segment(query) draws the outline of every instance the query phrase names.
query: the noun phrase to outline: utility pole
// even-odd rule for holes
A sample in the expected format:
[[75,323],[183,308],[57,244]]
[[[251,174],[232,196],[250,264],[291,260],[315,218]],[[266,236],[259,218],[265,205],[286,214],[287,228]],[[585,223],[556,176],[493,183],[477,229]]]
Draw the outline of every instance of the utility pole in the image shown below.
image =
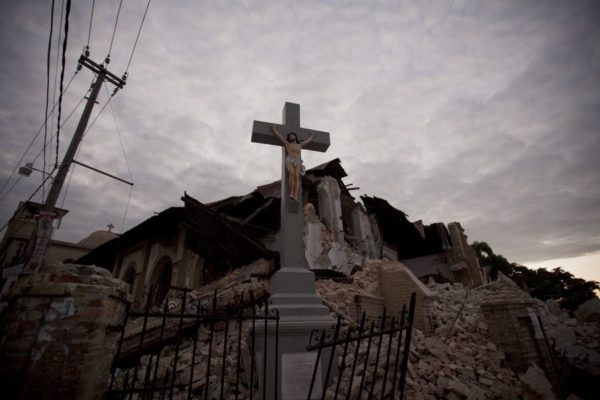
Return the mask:
[[108,71],[104,64],[97,64],[88,57],[88,54],[82,54],[79,60],[79,67],[84,66],[90,69],[96,74],[96,78],[91,87],[91,91],[70,144],[58,169],[43,207],[39,214],[37,228],[35,233],[33,251],[26,261],[24,273],[35,273],[42,263],[46,255],[48,243],[51,237],[52,231],[52,224],[56,216],[54,209],[60,194],[61,190],[84,134],[101,88],[104,82],[108,81],[116,86],[113,96],[118,89],[122,89],[125,85],[126,76],[120,78]]

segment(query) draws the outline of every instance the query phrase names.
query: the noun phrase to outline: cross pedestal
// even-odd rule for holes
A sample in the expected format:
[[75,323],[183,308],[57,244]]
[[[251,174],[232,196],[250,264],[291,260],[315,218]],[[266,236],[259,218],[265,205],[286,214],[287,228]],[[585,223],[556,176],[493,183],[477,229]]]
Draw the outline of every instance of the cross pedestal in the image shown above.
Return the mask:
[[[283,124],[254,121],[252,133],[252,142],[282,146],[281,213],[281,227],[279,244],[280,256],[280,268],[271,278],[271,296],[269,300],[270,307],[278,310],[280,316],[278,342],[275,346],[275,324],[269,324],[266,330],[267,340],[259,337],[265,330],[257,330],[258,360],[262,360],[265,351],[267,351],[266,379],[267,399],[306,400],[317,353],[306,351],[311,332],[316,329],[329,329],[335,322],[328,310],[316,292],[314,274],[309,268],[305,256],[303,234],[302,181],[298,185],[298,201],[289,198],[289,178],[285,163],[286,151],[279,140],[272,134],[271,127],[275,126],[284,138],[293,131],[301,142],[312,132],[316,133],[314,139],[302,149],[325,152],[330,143],[328,133],[300,127],[300,105],[286,102],[283,111]],[[321,368],[321,374],[316,379],[313,394],[314,398],[320,398],[322,387],[316,384],[325,380],[325,368]],[[321,360],[328,360],[329,351],[322,351]],[[275,385],[279,394],[275,398]],[[277,377],[275,371],[277,366]]]

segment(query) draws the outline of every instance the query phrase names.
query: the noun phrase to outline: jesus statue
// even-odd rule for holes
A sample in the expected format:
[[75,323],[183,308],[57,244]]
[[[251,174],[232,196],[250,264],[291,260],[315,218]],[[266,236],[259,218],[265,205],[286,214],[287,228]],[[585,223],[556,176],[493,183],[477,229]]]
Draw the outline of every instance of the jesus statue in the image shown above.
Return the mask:
[[293,132],[288,133],[285,140],[275,126],[271,126],[271,131],[279,140],[286,149],[286,155],[285,162],[286,168],[289,174],[289,181],[290,191],[289,196],[294,200],[298,201],[298,185],[301,184],[301,175],[303,176],[306,171],[301,158],[301,149],[312,141],[315,137],[315,133],[311,132],[310,136],[305,140],[301,142],[298,140],[297,135]]

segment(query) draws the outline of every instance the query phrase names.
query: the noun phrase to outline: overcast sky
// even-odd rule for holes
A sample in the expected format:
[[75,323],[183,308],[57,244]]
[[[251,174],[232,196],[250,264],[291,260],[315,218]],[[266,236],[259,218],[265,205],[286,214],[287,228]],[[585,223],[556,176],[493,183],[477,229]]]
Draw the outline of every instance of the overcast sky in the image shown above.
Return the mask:
[[[120,133],[135,184],[124,226],[126,230],[169,206],[180,206],[184,191],[204,202],[249,192],[257,186],[280,178],[279,149],[250,142],[252,120],[280,122],[284,101],[300,103],[302,126],[331,132],[332,144],[327,153],[303,153],[308,167],[339,157],[349,176],[345,181],[361,188],[352,194],[376,195],[424,223],[461,221],[471,241],[487,241],[497,253],[522,263],[587,256],[600,252],[600,4],[593,1],[175,1],[153,1],[131,64],[126,88],[115,96],[85,137],[78,160],[130,180],[116,126]],[[50,22],[50,1],[4,1],[0,3],[0,136],[0,184],[4,184],[43,121],[46,93],[46,61]],[[130,187],[79,167],[73,173],[64,205],[70,212],[55,237],[65,240],[78,240],[112,222],[120,232]],[[122,6],[108,69],[120,76],[125,70],[147,0],[127,1]],[[65,84],[72,78],[78,57],[87,41],[92,0],[74,0],[70,14]],[[108,53],[119,1],[96,1],[90,42],[91,58],[100,63]],[[11,178],[0,195],[0,223],[4,225],[21,199],[27,198],[40,184],[43,174],[35,172],[29,178]],[[94,75],[84,68],[74,79],[63,100],[63,121],[84,95]],[[61,0],[56,0],[50,81],[50,103],[53,95]],[[60,132],[61,159],[83,107],[78,108]],[[42,149],[43,130],[23,161],[32,161]],[[47,146],[47,167],[54,164],[56,143]],[[104,89],[91,119],[96,116],[109,97]],[[42,154],[33,166],[43,169]]]

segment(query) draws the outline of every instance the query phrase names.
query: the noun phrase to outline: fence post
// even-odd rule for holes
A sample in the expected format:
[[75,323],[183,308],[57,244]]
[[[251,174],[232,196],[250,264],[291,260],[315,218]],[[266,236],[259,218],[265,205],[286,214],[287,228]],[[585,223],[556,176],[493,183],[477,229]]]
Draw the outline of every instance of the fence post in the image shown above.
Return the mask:
[[71,265],[44,266],[36,274],[21,277],[8,295],[8,307],[2,314],[0,325],[0,390],[4,398],[17,399],[33,398],[38,399],[101,399],[107,388],[107,379],[119,334],[116,328],[124,317],[128,285],[112,276],[108,270],[95,267]]

